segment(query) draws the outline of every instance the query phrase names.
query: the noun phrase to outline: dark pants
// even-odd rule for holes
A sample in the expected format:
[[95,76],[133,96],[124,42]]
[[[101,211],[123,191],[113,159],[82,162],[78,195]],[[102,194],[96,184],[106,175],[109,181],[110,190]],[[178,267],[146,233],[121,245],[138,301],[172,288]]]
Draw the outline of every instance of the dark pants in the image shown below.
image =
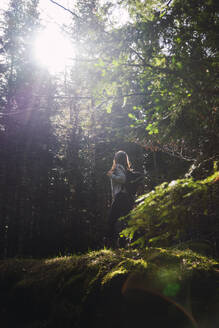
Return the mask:
[[116,245],[117,241],[119,240],[119,234],[121,230],[125,228],[125,224],[124,220],[120,221],[119,218],[127,215],[133,207],[134,203],[134,200],[128,193],[124,192],[118,192],[120,193],[116,194],[115,198],[111,206],[111,208],[109,218],[109,238],[110,246],[114,247],[120,245]]

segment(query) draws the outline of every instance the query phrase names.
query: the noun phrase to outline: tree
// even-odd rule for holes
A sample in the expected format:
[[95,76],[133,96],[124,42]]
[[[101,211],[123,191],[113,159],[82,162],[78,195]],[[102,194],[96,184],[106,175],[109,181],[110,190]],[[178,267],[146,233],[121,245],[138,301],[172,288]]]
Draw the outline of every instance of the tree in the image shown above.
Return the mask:
[[48,200],[49,171],[52,165],[51,156],[52,149],[50,116],[52,111],[54,90],[52,82],[46,73],[38,68],[32,59],[31,52],[33,44],[33,35],[39,25],[39,21],[37,9],[37,1],[22,1],[18,2],[11,0],[8,9],[5,13],[4,32],[2,36],[3,48],[2,59],[4,63],[4,74],[2,78],[3,83],[1,97],[1,121],[2,125],[1,138],[1,177],[0,183],[1,187],[1,238],[5,255],[12,255],[16,252],[22,254],[25,247],[25,240],[31,240],[33,233],[33,227],[40,227],[39,218],[43,211],[46,216]]
[[109,33],[109,37],[111,49],[110,53],[105,52],[101,59],[102,72],[108,85],[113,81],[115,89],[120,88],[123,94],[132,94],[125,105],[133,119],[133,127],[145,145],[159,148],[187,159],[195,159],[201,156],[210,157],[215,153],[218,147],[218,63],[217,59],[218,53],[218,46],[215,40],[218,27],[218,14],[216,1],[199,1],[194,3],[179,0],[166,3],[161,1],[146,4],[141,1],[126,1],[131,17],[131,21],[120,28],[114,29]]

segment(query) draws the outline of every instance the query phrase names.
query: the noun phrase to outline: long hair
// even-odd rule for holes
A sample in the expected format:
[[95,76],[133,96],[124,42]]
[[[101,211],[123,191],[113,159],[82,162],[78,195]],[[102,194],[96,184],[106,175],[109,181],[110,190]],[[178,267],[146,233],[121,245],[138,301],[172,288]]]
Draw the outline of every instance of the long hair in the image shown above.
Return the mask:
[[116,164],[120,164],[123,165],[126,170],[130,170],[131,168],[131,164],[128,157],[127,153],[125,151],[121,151],[121,150],[117,152],[116,152],[114,157],[113,164],[111,169],[113,172],[114,168],[115,170]]

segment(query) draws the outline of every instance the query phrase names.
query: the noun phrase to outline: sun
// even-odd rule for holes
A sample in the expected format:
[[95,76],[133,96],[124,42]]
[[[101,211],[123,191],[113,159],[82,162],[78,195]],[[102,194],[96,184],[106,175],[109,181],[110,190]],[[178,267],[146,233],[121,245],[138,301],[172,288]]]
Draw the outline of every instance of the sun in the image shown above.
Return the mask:
[[58,28],[54,25],[49,25],[42,31],[36,35],[34,46],[34,56],[36,61],[41,65],[45,67],[52,73],[56,73],[64,71],[66,66],[74,56],[74,51],[73,46],[70,40],[64,36]]

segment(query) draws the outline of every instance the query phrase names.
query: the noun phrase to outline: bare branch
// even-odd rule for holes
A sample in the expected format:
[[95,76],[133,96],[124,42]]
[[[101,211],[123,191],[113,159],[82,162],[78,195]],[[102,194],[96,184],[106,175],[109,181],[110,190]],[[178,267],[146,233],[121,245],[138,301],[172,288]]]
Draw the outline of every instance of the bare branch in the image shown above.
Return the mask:
[[129,45],[129,49],[133,51],[138,57],[141,61],[145,62],[145,59],[142,57],[141,56],[139,53],[130,46]]
[[60,7],[66,11],[70,13],[78,19],[81,19],[78,15],[73,12],[60,4],[57,2],[53,0],[51,0],[49,1],[56,5]]
[[162,16],[164,13],[166,14],[172,1],[173,0],[169,0],[166,4],[166,8],[163,10],[161,12]]

